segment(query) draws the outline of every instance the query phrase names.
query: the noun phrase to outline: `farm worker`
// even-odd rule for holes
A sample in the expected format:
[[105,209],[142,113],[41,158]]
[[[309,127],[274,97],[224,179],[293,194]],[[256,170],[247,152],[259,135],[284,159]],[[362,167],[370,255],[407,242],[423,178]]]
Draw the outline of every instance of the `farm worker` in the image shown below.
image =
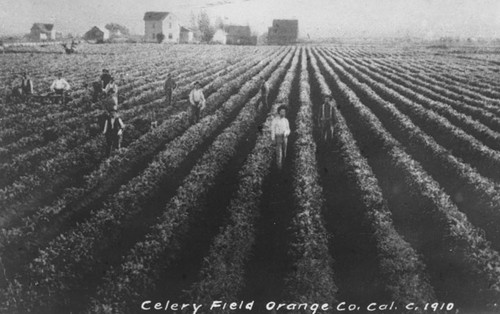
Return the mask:
[[29,76],[29,73],[27,72],[23,72],[21,82],[20,88],[21,88],[22,95],[25,96],[33,94],[33,85],[32,81]]
[[169,73],[165,82],[164,87],[166,98],[166,106],[170,106],[172,104],[172,100],[173,92],[177,87],[177,85],[175,81],[173,79],[171,73]]
[[10,97],[15,97],[18,98],[22,97],[22,81],[20,82],[18,77],[15,77],[11,85],[12,88]]
[[107,69],[103,69],[99,81],[94,82],[93,85],[93,101],[94,103],[98,101],[99,100],[99,96],[103,93],[103,91],[107,86],[111,80],[112,78]]
[[112,109],[117,110],[118,108],[118,87],[114,79],[115,78],[111,78],[110,82],[107,84],[105,89],[104,90],[105,93],[111,96],[112,99],[114,104],[112,108]]
[[194,120],[194,124],[198,122],[200,118],[200,111],[204,110],[206,102],[201,87],[201,85],[198,81],[194,83],[194,89],[190,92],[189,97],[189,99]]
[[272,121],[271,126],[271,138],[275,145],[276,149],[276,160],[278,168],[281,169],[283,159],[286,158],[287,146],[287,141],[290,131],[289,123],[286,117],[285,118],[287,107],[284,105],[279,106],[277,111],[278,113]]
[[68,82],[63,78],[62,77],[62,73],[58,73],[57,78],[58,79],[54,80],[50,88],[52,92],[53,92],[57,95],[61,95],[61,101],[64,102],[64,92],[70,89],[70,86]]
[[318,124],[320,128],[321,136],[322,140],[327,141],[333,139],[333,112],[335,104],[335,101],[330,94],[324,96],[324,100],[319,111],[318,116]]
[[123,122],[119,116],[117,110],[113,109],[110,116],[108,116],[104,124],[103,133],[106,138],[106,156],[109,157],[113,149],[121,149],[121,143],[123,135],[123,130],[125,126]]
[[92,83],[93,90],[93,94],[92,101],[94,103],[98,101],[101,94],[103,90],[102,89],[102,82],[98,81],[96,81]]
[[264,105],[267,109],[268,105],[269,87],[267,83],[264,79],[262,79],[261,84],[260,90],[261,92],[261,101],[263,105]]
[[109,70],[105,69],[103,69],[100,78],[101,85],[102,89],[105,89],[107,86],[110,81],[111,83],[112,78],[110,74],[109,75]]

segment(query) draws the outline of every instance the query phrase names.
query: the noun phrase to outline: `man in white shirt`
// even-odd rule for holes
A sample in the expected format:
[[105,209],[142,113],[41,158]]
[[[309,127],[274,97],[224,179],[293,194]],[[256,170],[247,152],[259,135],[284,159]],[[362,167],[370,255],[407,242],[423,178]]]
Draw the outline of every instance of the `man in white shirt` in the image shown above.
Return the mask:
[[287,146],[287,140],[290,133],[289,123],[286,117],[285,118],[287,107],[284,105],[280,105],[277,110],[278,114],[273,120],[271,124],[271,137],[275,144],[276,150],[276,160],[278,168],[281,169],[283,159],[286,158]]
[[64,101],[64,91],[70,90],[70,86],[68,82],[63,78],[62,77],[62,73],[58,73],[57,78],[58,79],[54,80],[50,88],[52,92],[53,92],[57,95],[58,95],[62,96],[60,98],[63,103]]
[[104,92],[108,95],[110,95],[113,101],[113,105],[114,104],[111,109],[118,110],[118,86],[115,81],[112,77],[106,86],[106,87],[104,90]]
[[194,83],[194,89],[190,92],[189,97],[194,123],[198,122],[200,118],[200,112],[205,109],[205,105],[206,103],[201,86],[201,85],[198,81]]

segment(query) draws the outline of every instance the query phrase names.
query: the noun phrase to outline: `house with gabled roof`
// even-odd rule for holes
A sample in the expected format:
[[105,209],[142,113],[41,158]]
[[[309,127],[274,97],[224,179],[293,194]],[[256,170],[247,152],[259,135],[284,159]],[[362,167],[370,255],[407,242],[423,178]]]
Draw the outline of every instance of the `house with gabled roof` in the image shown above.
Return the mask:
[[174,14],[170,12],[150,12],[145,13],[144,17],[145,27],[145,41],[150,42],[157,42],[158,34],[164,34],[164,42],[178,43],[180,38],[180,31],[181,31],[178,18]]
[[35,41],[56,40],[56,32],[54,26],[54,24],[38,23],[34,23],[31,29],[30,34],[30,39]]
[[268,39],[267,37],[268,44],[277,45],[282,45],[293,44],[297,42],[299,30],[298,29],[298,20],[294,19],[289,20],[283,19],[274,19],[272,26],[268,28]]
[[94,26],[88,31],[84,34],[83,39],[88,40],[86,41],[103,42],[111,37],[110,36],[110,31],[104,26]]

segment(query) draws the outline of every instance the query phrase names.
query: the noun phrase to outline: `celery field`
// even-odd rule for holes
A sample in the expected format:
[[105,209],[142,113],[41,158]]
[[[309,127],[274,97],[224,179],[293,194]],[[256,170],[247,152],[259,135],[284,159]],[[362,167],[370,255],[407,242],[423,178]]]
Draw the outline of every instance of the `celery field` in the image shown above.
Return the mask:
[[[36,91],[47,91],[56,72],[62,71],[72,87],[72,100],[66,104],[0,102],[0,313],[139,313],[144,300],[210,303],[214,300],[299,303],[329,303],[333,314],[340,301],[365,306],[370,303],[421,304],[418,310],[406,310],[402,305],[396,313],[425,313],[440,312],[422,308],[429,302],[454,303],[454,309],[445,313],[495,313],[500,311],[500,78],[498,61],[479,55],[445,53],[423,48],[407,49],[376,45],[247,46],[120,44],[86,46],[75,55],[30,51],[0,54],[0,83],[9,85],[13,73],[23,68],[32,74]],[[105,139],[97,122],[103,112],[101,103],[92,103],[91,86],[106,67],[119,83],[120,115],[126,125],[122,148],[105,158]],[[287,104],[291,133],[283,169],[277,169],[269,127],[277,108]],[[333,139],[325,142],[320,135],[317,119],[324,94],[331,94],[335,102]],[[199,80],[208,103],[198,123],[193,124],[187,111],[188,96],[194,82]],[[164,106],[163,84],[169,72],[177,83],[172,107]],[[263,78],[270,85],[269,108],[260,104],[260,84]],[[224,309],[214,313],[248,313]],[[152,111],[159,126],[151,128]],[[312,313],[304,310],[277,312],[282,313]]]

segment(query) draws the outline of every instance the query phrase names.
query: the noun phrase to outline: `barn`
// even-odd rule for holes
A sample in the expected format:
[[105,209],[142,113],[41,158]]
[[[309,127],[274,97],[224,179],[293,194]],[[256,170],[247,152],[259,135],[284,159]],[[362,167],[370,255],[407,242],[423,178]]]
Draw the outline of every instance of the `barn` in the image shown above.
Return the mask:
[[56,32],[54,26],[54,24],[38,23],[34,23],[31,29],[30,34],[30,39],[36,41],[55,40],[56,38]]
[[180,32],[179,43],[189,43],[193,42],[193,37],[194,35],[192,30],[183,26],[180,27]]
[[180,33],[181,31],[178,18],[172,13],[168,12],[146,12],[144,16],[145,28],[145,41],[150,42],[156,42],[158,34],[164,34],[164,42],[173,43],[178,43],[180,39]]
[[298,20],[274,19],[272,26],[268,30],[268,39],[267,37],[268,44],[272,44],[283,45],[296,43],[298,38]]
[[84,34],[83,39],[89,41],[93,41],[98,43],[109,39],[110,37],[110,31],[104,27],[96,26],[94,26],[88,31]]
[[256,45],[257,40],[256,36],[252,36],[250,27],[248,26],[233,25],[229,25],[225,27],[225,31],[227,35],[226,38],[226,43],[232,45]]

